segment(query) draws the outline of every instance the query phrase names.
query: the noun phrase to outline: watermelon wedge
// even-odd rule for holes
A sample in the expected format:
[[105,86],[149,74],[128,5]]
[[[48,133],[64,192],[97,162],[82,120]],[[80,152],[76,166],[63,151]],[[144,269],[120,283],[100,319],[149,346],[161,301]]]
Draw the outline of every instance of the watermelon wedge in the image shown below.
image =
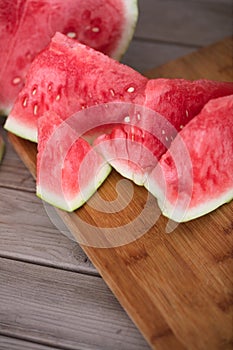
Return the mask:
[[0,136],[0,162],[1,162],[3,157],[5,148],[5,144],[1,135]]
[[133,35],[138,15],[137,0],[35,0],[0,0],[0,108],[4,113],[8,113],[19,92],[23,88],[26,73],[32,61],[39,52],[47,46],[56,32],[61,32],[69,37],[74,38],[83,43],[116,59],[119,59],[125,51]]
[[77,132],[68,124],[64,121],[54,112],[47,112],[43,117],[39,118],[38,124],[39,136],[37,163],[37,195],[44,200],[53,205],[61,209],[68,211],[72,211],[80,207],[86,202],[102,183],[109,174],[111,170],[110,166],[106,163],[100,155],[96,153],[90,145],[84,139],[80,138]]
[[114,102],[128,102],[141,105],[144,103],[146,85],[148,80],[144,77],[132,69],[119,63],[105,55],[77,42],[60,33],[56,33],[48,48],[41,53],[33,62],[28,73],[25,86],[20,93],[5,125],[6,129],[22,137],[37,142],[37,120],[41,116],[48,110],[53,111],[65,119],[75,113],[88,107],[105,103]]
[[139,129],[130,121],[129,125],[123,125],[115,127],[112,132],[102,135],[95,141],[95,145],[98,145],[98,150],[109,163],[122,175],[132,180],[138,185],[143,185],[150,173],[156,165],[158,161],[167,150],[179,131],[194,117],[200,112],[203,107],[210,99],[233,94],[233,83],[220,82],[201,79],[203,80],[190,81],[182,79],[154,79],[148,81],[145,92],[145,99],[144,106],[140,112],[141,120],[140,124],[142,128],[147,124],[147,129]]
[[157,166],[149,176],[146,186],[149,191],[158,199],[158,203],[164,215],[175,221],[180,222],[191,220],[210,212],[229,201],[233,198],[233,95],[225,97],[219,98],[209,101],[199,114],[182,129],[177,138],[173,141],[169,150],[162,157]]

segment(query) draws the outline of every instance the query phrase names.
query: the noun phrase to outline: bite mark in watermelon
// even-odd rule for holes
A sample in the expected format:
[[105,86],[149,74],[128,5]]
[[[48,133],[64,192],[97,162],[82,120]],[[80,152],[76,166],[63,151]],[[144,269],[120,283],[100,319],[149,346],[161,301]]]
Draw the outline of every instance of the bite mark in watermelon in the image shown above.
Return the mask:
[[4,153],[5,148],[5,144],[1,135],[0,136],[0,163],[1,163]]
[[100,155],[94,151],[92,147],[85,140],[80,137],[76,131],[65,122],[55,112],[50,112],[39,118],[38,125],[39,137],[37,161],[37,195],[44,200],[53,205],[61,209],[68,211],[72,211],[83,205],[92,195],[102,183],[109,174],[111,170],[110,166],[106,163]]
[[116,59],[119,59],[126,49],[133,35],[138,15],[137,0],[68,0],[64,1],[58,0],[22,0],[18,1],[12,0],[0,0],[0,110],[5,111],[7,114],[11,108],[13,103],[23,86],[27,70],[35,56],[49,44],[50,40],[56,32],[61,32],[69,37],[74,38],[83,43]]
[[127,126],[123,125],[115,127],[112,132],[101,136],[95,141],[99,151],[108,162],[122,175],[132,180],[139,185],[143,185],[150,173],[156,165],[158,161],[167,150],[179,131],[194,117],[197,115],[208,101],[214,98],[233,94],[233,83],[212,81],[203,79],[202,80],[190,81],[182,79],[153,79],[148,81],[145,92],[145,99],[144,106],[141,110],[142,128],[147,123],[147,130],[139,129],[132,124]]
[[158,162],[158,156],[161,152],[165,152],[167,148],[162,135],[160,131],[166,129],[168,133],[176,135],[176,130],[172,127],[168,130],[166,119],[153,111],[138,105],[135,114],[141,118],[135,121],[135,120],[129,112],[128,121],[129,124],[123,123],[119,126],[114,127],[110,133],[99,136],[94,142],[95,147],[105,160],[123,176],[131,180],[138,185],[143,185],[147,178],[147,174],[151,172]]
[[[5,124],[6,129],[22,137],[37,142],[37,119],[49,110],[55,112],[64,119],[79,111],[95,105],[112,102],[127,102],[142,105],[145,97],[144,95],[147,82],[147,79],[132,69],[106,56],[59,33],[56,33],[48,48],[41,53],[37,57],[33,62],[28,73],[25,86],[19,94],[16,102]],[[124,118],[119,117],[119,123]]]
[[[154,171],[150,174],[146,186],[149,191],[158,199],[158,203],[164,215],[178,222],[191,220],[208,213],[214,210],[225,203],[230,201],[233,197],[233,95],[210,100],[198,115],[190,123],[185,126],[171,145],[170,149],[163,155]],[[191,160],[191,167],[187,165]],[[188,156],[183,156],[186,151]]]

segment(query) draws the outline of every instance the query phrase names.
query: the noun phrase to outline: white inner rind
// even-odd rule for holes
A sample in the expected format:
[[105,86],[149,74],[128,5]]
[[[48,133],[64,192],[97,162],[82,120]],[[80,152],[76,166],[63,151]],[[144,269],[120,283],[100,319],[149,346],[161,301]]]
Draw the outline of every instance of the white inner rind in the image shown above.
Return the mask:
[[137,0],[123,0],[123,4],[125,8],[124,15],[125,13],[125,20],[124,27],[121,38],[118,43],[116,49],[112,52],[111,57],[119,61],[121,57],[125,52],[130,43],[134,33],[138,17],[138,7]]
[[233,188],[229,188],[226,192],[219,196],[196,206],[185,208],[178,208],[165,198],[165,195],[162,189],[154,182],[150,182],[145,183],[146,189],[150,192],[157,198],[158,204],[160,208],[163,215],[174,221],[179,222],[184,222],[192,220],[209,213],[213,211],[222,205],[230,202],[233,198]]
[[37,196],[42,199],[54,206],[61,209],[66,211],[71,212],[77,209],[83,205],[96,191],[101,185],[108,176],[111,171],[111,167],[107,164],[105,164],[98,173],[99,174],[95,177],[95,181],[93,181],[87,186],[78,193],[73,195],[75,196],[72,199],[68,200],[65,197],[65,193],[62,195],[52,192],[46,188],[46,186],[42,184],[37,184]]
[[146,177],[145,171],[142,170],[142,171],[134,169],[129,165],[127,167],[127,164],[119,160],[113,160],[109,162],[114,169],[120,174],[124,177],[133,181],[136,185],[143,186],[145,181]]
[[14,118],[14,116],[10,115],[10,117],[8,117],[4,126],[5,129],[11,132],[20,137],[31,141],[36,143],[37,141],[37,128],[27,127],[23,122],[22,124],[18,118]]

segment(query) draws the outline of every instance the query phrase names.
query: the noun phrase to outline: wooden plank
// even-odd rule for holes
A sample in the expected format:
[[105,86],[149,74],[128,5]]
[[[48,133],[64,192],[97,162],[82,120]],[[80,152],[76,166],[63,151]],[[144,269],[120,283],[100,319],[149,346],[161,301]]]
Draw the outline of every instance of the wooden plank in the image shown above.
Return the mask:
[[122,63],[126,64],[132,67],[138,71],[143,72],[152,68],[160,65],[194,51],[195,47],[188,47],[172,44],[163,43],[155,42],[150,42],[139,40],[135,38],[131,43],[127,51],[122,60]]
[[227,36],[232,35],[232,0],[225,1],[211,0],[192,1],[182,0],[139,0],[140,14],[139,20],[136,28],[135,37],[147,40],[149,39],[153,40],[186,45],[192,45],[201,46],[211,44]]
[[5,259],[0,259],[0,279],[1,283],[0,294],[0,334],[22,338],[29,341],[37,342],[66,349],[89,350],[108,349],[119,350],[120,348],[136,350],[148,349],[148,346],[138,331],[122,309],[116,299],[109,291],[103,280],[97,277],[79,274]]
[[[192,350],[208,348],[215,349],[230,346],[232,339],[231,319],[232,315],[232,239],[233,224],[232,219],[233,201],[212,213],[192,222],[180,225],[176,229],[170,236],[165,234],[166,219],[160,217],[152,228],[144,235],[130,244],[115,248],[96,248],[82,244],[83,248],[126,310],[138,326],[148,341],[154,349],[176,349],[188,348]],[[105,223],[107,228],[107,234],[100,228],[102,243],[109,243],[109,239],[122,239],[129,233],[124,225],[121,230],[124,234],[116,235],[112,227],[121,225],[125,217],[132,223],[134,217],[140,217],[141,226],[133,225],[133,240],[135,232],[147,225],[153,212],[146,216],[141,215],[141,210],[147,193],[141,188],[135,187],[135,192],[137,199],[128,205],[125,212],[114,215],[104,215],[87,205],[75,213],[70,214],[60,211],[60,215],[80,242],[94,237],[91,231],[91,227],[96,227],[96,234],[99,227]],[[213,79],[218,79],[222,75],[225,80],[228,70],[228,65],[231,60],[231,53],[229,49],[229,39],[224,43],[220,43],[189,56],[189,64],[180,64],[178,60],[173,66],[180,67],[179,73],[184,77],[196,77],[208,75]],[[31,172],[35,175],[35,151],[31,144],[10,134],[11,142],[28,166]],[[113,172],[101,189],[105,195],[106,199],[112,200],[114,185],[120,178]],[[154,212],[157,206],[152,206]]]
[[[49,266],[55,266],[59,268],[85,273],[98,275],[97,271],[92,265],[78,244],[68,238],[71,234],[56,214],[55,220],[60,230],[58,230],[50,220],[44,208],[41,200],[31,193],[2,188],[0,186],[0,224],[1,222],[0,256],[2,257],[21,260]],[[14,220],[12,220],[12,213],[14,210]],[[51,218],[52,206],[49,213]]]
[[0,349],[3,350],[59,350],[59,348],[51,346],[47,346],[40,344],[26,341],[19,339],[3,336],[0,335]]
[[[53,216],[53,208],[39,200],[35,195],[35,181],[27,169],[13,149],[12,145],[8,142],[5,131],[0,130],[0,132],[3,136],[7,145],[4,159],[0,167],[0,219],[1,225],[0,256],[5,258],[18,259],[24,261],[30,261],[34,263],[56,267],[84,273],[98,275],[98,273],[89,260],[86,255],[77,243],[70,240],[71,234],[59,218],[55,211]],[[46,210],[54,217],[52,223],[48,216]],[[16,212],[13,222],[11,216],[12,209]],[[0,123],[4,123],[3,117]],[[17,194],[13,190],[17,188]],[[55,227],[54,222],[59,228]],[[26,219],[27,225],[24,224]]]
[[[14,189],[18,189],[32,192],[35,193],[35,182],[28,172],[28,171],[13,149],[12,145],[8,142],[6,132],[2,127],[5,122],[5,118],[0,117],[0,134],[3,138],[6,144],[5,154],[2,162],[0,165],[0,186],[6,187]],[[15,172],[17,168],[17,173]]]
[[146,75],[151,78],[155,77],[176,78],[180,78],[185,77],[188,79],[199,79],[203,78],[210,79],[230,81],[233,81],[233,58],[232,54],[233,50],[233,37],[229,37],[222,41],[217,44],[218,45],[214,44],[208,47],[208,51],[204,48],[191,54],[177,60],[161,66],[146,73]]

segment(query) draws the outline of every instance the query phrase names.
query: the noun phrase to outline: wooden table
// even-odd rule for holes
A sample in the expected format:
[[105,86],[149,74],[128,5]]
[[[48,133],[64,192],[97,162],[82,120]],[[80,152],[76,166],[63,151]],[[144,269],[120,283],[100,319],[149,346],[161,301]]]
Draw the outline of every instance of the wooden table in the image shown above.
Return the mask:
[[[88,350],[97,349],[150,349],[140,333],[126,314],[79,246],[60,233],[49,219],[40,200],[35,195],[35,184],[33,179],[13,150],[9,143],[4,161],[0,168],[0,320],[0,350],[18,349],[84,349]],[[183,43],[184,39],[176,38],[168,43],[165,37],[154,42],[150,39],[144,40],[139,28],[133,46],[140,47],[140,41],[144,48],[153,44],[157,47],[165,45],[176,46],[177,52],[181,52],[184,48],[189,51],[203,43],[195,41],[199,36],[192,38],[192,45]],[[159,68],[155,73],[159,75],[182,75],[182,66],[188,65],[190,60],[185,59],[180,61],[175,72],[173,64]],[[130,62],[130,53],[135,51],[131,48],[125,60],[134,65],[134,54]],[[224,74],[228,76],[232,66],[224,67]],[[226,234],[230,235],[233,227],[228,227]],[[205,10],[208,2],[203,1]],[[183,348],[179,342],[176,348]],[[177,45],[176,40],[180,40],[181,44]],[[156,3],[163,6],[161,0]],[[163,343],[161,349],[166,349]],[[197,6],[192,4],[193,8]]]

